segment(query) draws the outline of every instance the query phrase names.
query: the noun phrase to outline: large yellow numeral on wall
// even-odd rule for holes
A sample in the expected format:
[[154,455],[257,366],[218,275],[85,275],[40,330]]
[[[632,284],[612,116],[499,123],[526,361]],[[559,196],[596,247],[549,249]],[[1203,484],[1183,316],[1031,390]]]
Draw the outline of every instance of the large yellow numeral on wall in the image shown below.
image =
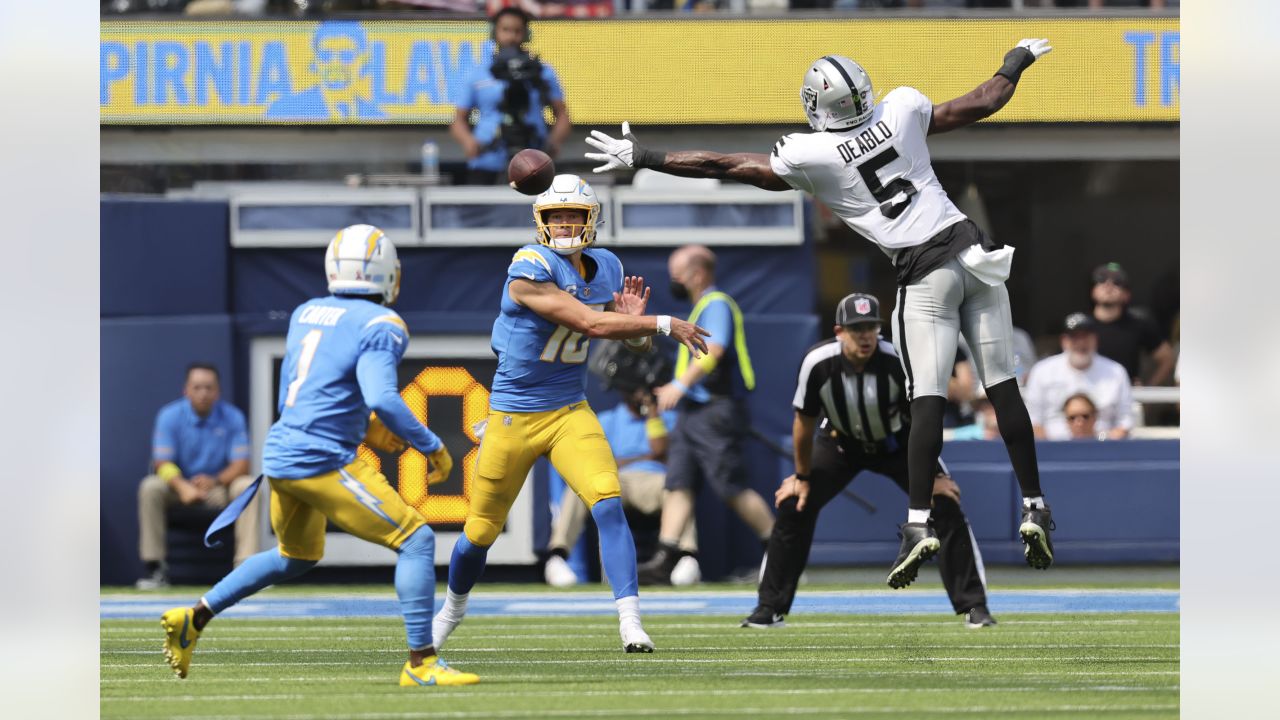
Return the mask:
[[[455,465],[455,471],[462,471],[462,495],[429,495],[426,481],[428,465],[426,456],[412,448],[405,450],[398,458],[398,492],[406,502],[417,510],[431,523],[463,523],[467,516],[471,488],[475,478],[475,468],[479,441],[471,427],[488,416],[489,391],[462,367],[427,367],[400,392],[408,407],[419,420],[429,425],[429,397],[458,396],[462,401],[462,430],[474,445]],[[358,450],[358,455],[376,469],[381,470],[380,458],[363,443]]]

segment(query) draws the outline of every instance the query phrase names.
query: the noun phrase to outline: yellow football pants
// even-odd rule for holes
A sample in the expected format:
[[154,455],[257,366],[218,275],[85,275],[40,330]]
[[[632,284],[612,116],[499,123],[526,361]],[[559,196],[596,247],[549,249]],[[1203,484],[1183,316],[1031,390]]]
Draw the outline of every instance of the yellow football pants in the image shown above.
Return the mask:
[[278,538],[280,555],[294,559],[319,561],[324,553],[326,517],[347,532],[368,541],[397,551],[403,541],[427,523],[419,512],[405,503],[382,474],[358,458],[338,471],[302,479],[286,479],[268,478],[272,490],[270,508],[271,524]]
[[598,501],[620,495],[617,465],[598,418],[584,401],[552,411],[525,413],[490,411],[477,462],[477,478],[471,489],[470,509],[463,531],[473,545],[490,546],[495,542],[505,523],[508,513],[537,457],[546,455],[571,489],[591,508]]

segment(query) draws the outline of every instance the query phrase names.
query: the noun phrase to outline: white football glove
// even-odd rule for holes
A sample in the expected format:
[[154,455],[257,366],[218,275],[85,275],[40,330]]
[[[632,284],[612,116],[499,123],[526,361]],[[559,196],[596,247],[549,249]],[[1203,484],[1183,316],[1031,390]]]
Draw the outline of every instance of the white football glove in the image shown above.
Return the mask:
[[1048,39],[1023,39],[1015,46],[1027,49],[1031,52],[1034,58],[1038,59],[1042,56],[1052,51],[1053,48],[1049,45]]
[[587,143],[602,152],[596,153],[584,153],[587,159],[606,163],[592,170],[597,173],[634,168],[634,137],[630,132],[629,122],[623,121],[622,126],[623,139],[617,139],[597,130],[593,130],[590,137],[585,138]]

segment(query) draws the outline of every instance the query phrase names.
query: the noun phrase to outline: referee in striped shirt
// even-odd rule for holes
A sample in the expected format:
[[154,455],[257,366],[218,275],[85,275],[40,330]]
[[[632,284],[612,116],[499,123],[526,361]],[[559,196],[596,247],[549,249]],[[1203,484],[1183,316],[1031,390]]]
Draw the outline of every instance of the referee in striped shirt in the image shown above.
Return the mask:
[[[903,367],[891,344],[879,337],[881,322],[878,300],[869,294],[851,294],[837,305],[835,338],[816,344],[803,358],[793,403],[795,412],[793,427],[795,474],[786,478],[775,494],[776,521],[768,543],[767,560],[758,591],[758,606],[741,626],[755,628],[781,627],[794,599],[799,578],[806,566],[820,509],[865,469],[888,476],[906,492],[908,487],[906,442],[911,427]],[[965,614],[968,627],[979,628],[996,624],[986,606],[985,581],[980,553],[959,503],[960,492],[939,458],[936,470],[931,521],[941,541],[939,566],[945,588],[957,614]]]

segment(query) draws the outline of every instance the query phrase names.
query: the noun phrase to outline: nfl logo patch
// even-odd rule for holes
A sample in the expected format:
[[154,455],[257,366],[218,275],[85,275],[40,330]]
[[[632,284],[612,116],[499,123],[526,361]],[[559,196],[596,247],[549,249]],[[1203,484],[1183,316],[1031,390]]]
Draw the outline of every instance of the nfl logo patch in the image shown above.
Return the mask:
[[865,315],[870,313],[870,304],[869,300],[863,298],[855,299],[855,312],[860,315]]

